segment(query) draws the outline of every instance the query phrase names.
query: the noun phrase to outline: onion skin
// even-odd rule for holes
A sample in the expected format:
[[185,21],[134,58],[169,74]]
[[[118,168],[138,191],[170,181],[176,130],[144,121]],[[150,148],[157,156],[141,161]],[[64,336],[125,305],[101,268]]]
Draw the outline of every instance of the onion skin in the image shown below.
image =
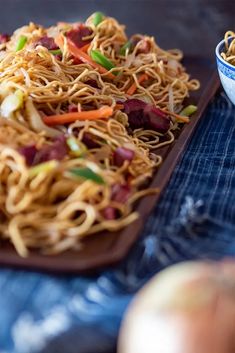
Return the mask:
[[171,267],[159,273],[138,293],[129,308],[122,324],[118,344],[118,353],[235,353],[235,262],[227,260],[220,262],[186,262]]

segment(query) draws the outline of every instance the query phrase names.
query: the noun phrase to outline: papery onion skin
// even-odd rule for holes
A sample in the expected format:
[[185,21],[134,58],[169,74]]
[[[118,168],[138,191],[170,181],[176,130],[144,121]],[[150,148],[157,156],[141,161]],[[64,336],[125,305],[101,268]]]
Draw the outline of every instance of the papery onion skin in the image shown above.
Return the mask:
[[121,329],[118,346],[118,353],[235,353],[235,261],[223,261],[221,262],[188,262],[173,266],[161,272],[150,281],[140,292],[133,301],[124,319]]

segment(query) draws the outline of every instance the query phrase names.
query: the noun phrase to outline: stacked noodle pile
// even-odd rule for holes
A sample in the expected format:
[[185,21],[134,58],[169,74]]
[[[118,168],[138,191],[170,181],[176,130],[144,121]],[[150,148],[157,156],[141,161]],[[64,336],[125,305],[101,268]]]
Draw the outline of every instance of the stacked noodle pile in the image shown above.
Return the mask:
[[0,154],[0,231],[1,239],[10,239],[20,256],[27,256],[29,248],[36,248],[47,254],[57,253],[69,249],[79,249],[81,238],[102,230],[118,230],[135,220],[137,216],[132,207],[134,201],[153,190],[143,190],[144,183],[152,176],[154,168],[161,163],[161,157],[151,151],[174,140],[174,132],[180,122],[187,122],[189,118],[178,115],[182,108],[182,102],[191,90],[199,89],[199,81],[191,80],[180,62],[182,55],[178,50],[165,51],[159,48],[152,37],[135,35],[128,41],[123,27],[115,19],[99,14],[92,15],[84,24],[59,23],[55,26],[47,29],[32,23],[19,29],[9,38],[1,36],[0,41]]
[[235,65],[235,33],[232,31],[227,31],[224,36],[225,44],[225,52],[222,52],[221,55],[224,60],[233,65]]

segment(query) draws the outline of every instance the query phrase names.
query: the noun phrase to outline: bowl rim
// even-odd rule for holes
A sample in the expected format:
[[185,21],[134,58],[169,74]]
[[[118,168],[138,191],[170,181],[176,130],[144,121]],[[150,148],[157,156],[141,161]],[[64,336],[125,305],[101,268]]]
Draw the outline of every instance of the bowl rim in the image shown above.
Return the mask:
[[[220,63],[232,71],[234,71],[235,73],[235,66],[229,63],[223,59],[220,53],[221,48],[225,43],[225,39],[222,39],[217,45],[215,49],[215,52],[217,60],[221,62]],[[233,37],[229,37],[229,39],[231,38],[235,38]]]

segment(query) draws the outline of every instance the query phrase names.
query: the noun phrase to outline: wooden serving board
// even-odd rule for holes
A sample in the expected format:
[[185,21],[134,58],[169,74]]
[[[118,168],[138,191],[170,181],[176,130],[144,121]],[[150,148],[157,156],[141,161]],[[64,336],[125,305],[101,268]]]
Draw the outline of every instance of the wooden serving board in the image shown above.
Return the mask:
[[156,172],[149,186],[159,188],[160,192],[154,195],[148,196],[139,201],[136,208],[140,215],[136,221],[121,231],[115,232],[103,232],[86,238],[83,243],[83,248],[80,252],[70,251],[54,256],[44,256],[36,252],[31,252],[29,257],[25,258],[21,258],[10,244],[1,244],[0,251],[0,265],[14,267],[58,273],[78,273],[93,272],[105,266],[113,265],[123,259],[134,244],[141,232],[147,219],[167,184],[177,164],[192,136],[199,122],[206,107],[220,86],[218,75],[211,63],[204,59],[192,57],[188,57],[184,59],[184,64],[192,77],[200,80],[201,86],[200,90],[192,93],[190,98],[187,103],[193,103],[198,106],[198,110],[195,115],[191,118],[191,122],[183,127],[173,144],[160,148],[157,153],[163,157],[163,163]]

